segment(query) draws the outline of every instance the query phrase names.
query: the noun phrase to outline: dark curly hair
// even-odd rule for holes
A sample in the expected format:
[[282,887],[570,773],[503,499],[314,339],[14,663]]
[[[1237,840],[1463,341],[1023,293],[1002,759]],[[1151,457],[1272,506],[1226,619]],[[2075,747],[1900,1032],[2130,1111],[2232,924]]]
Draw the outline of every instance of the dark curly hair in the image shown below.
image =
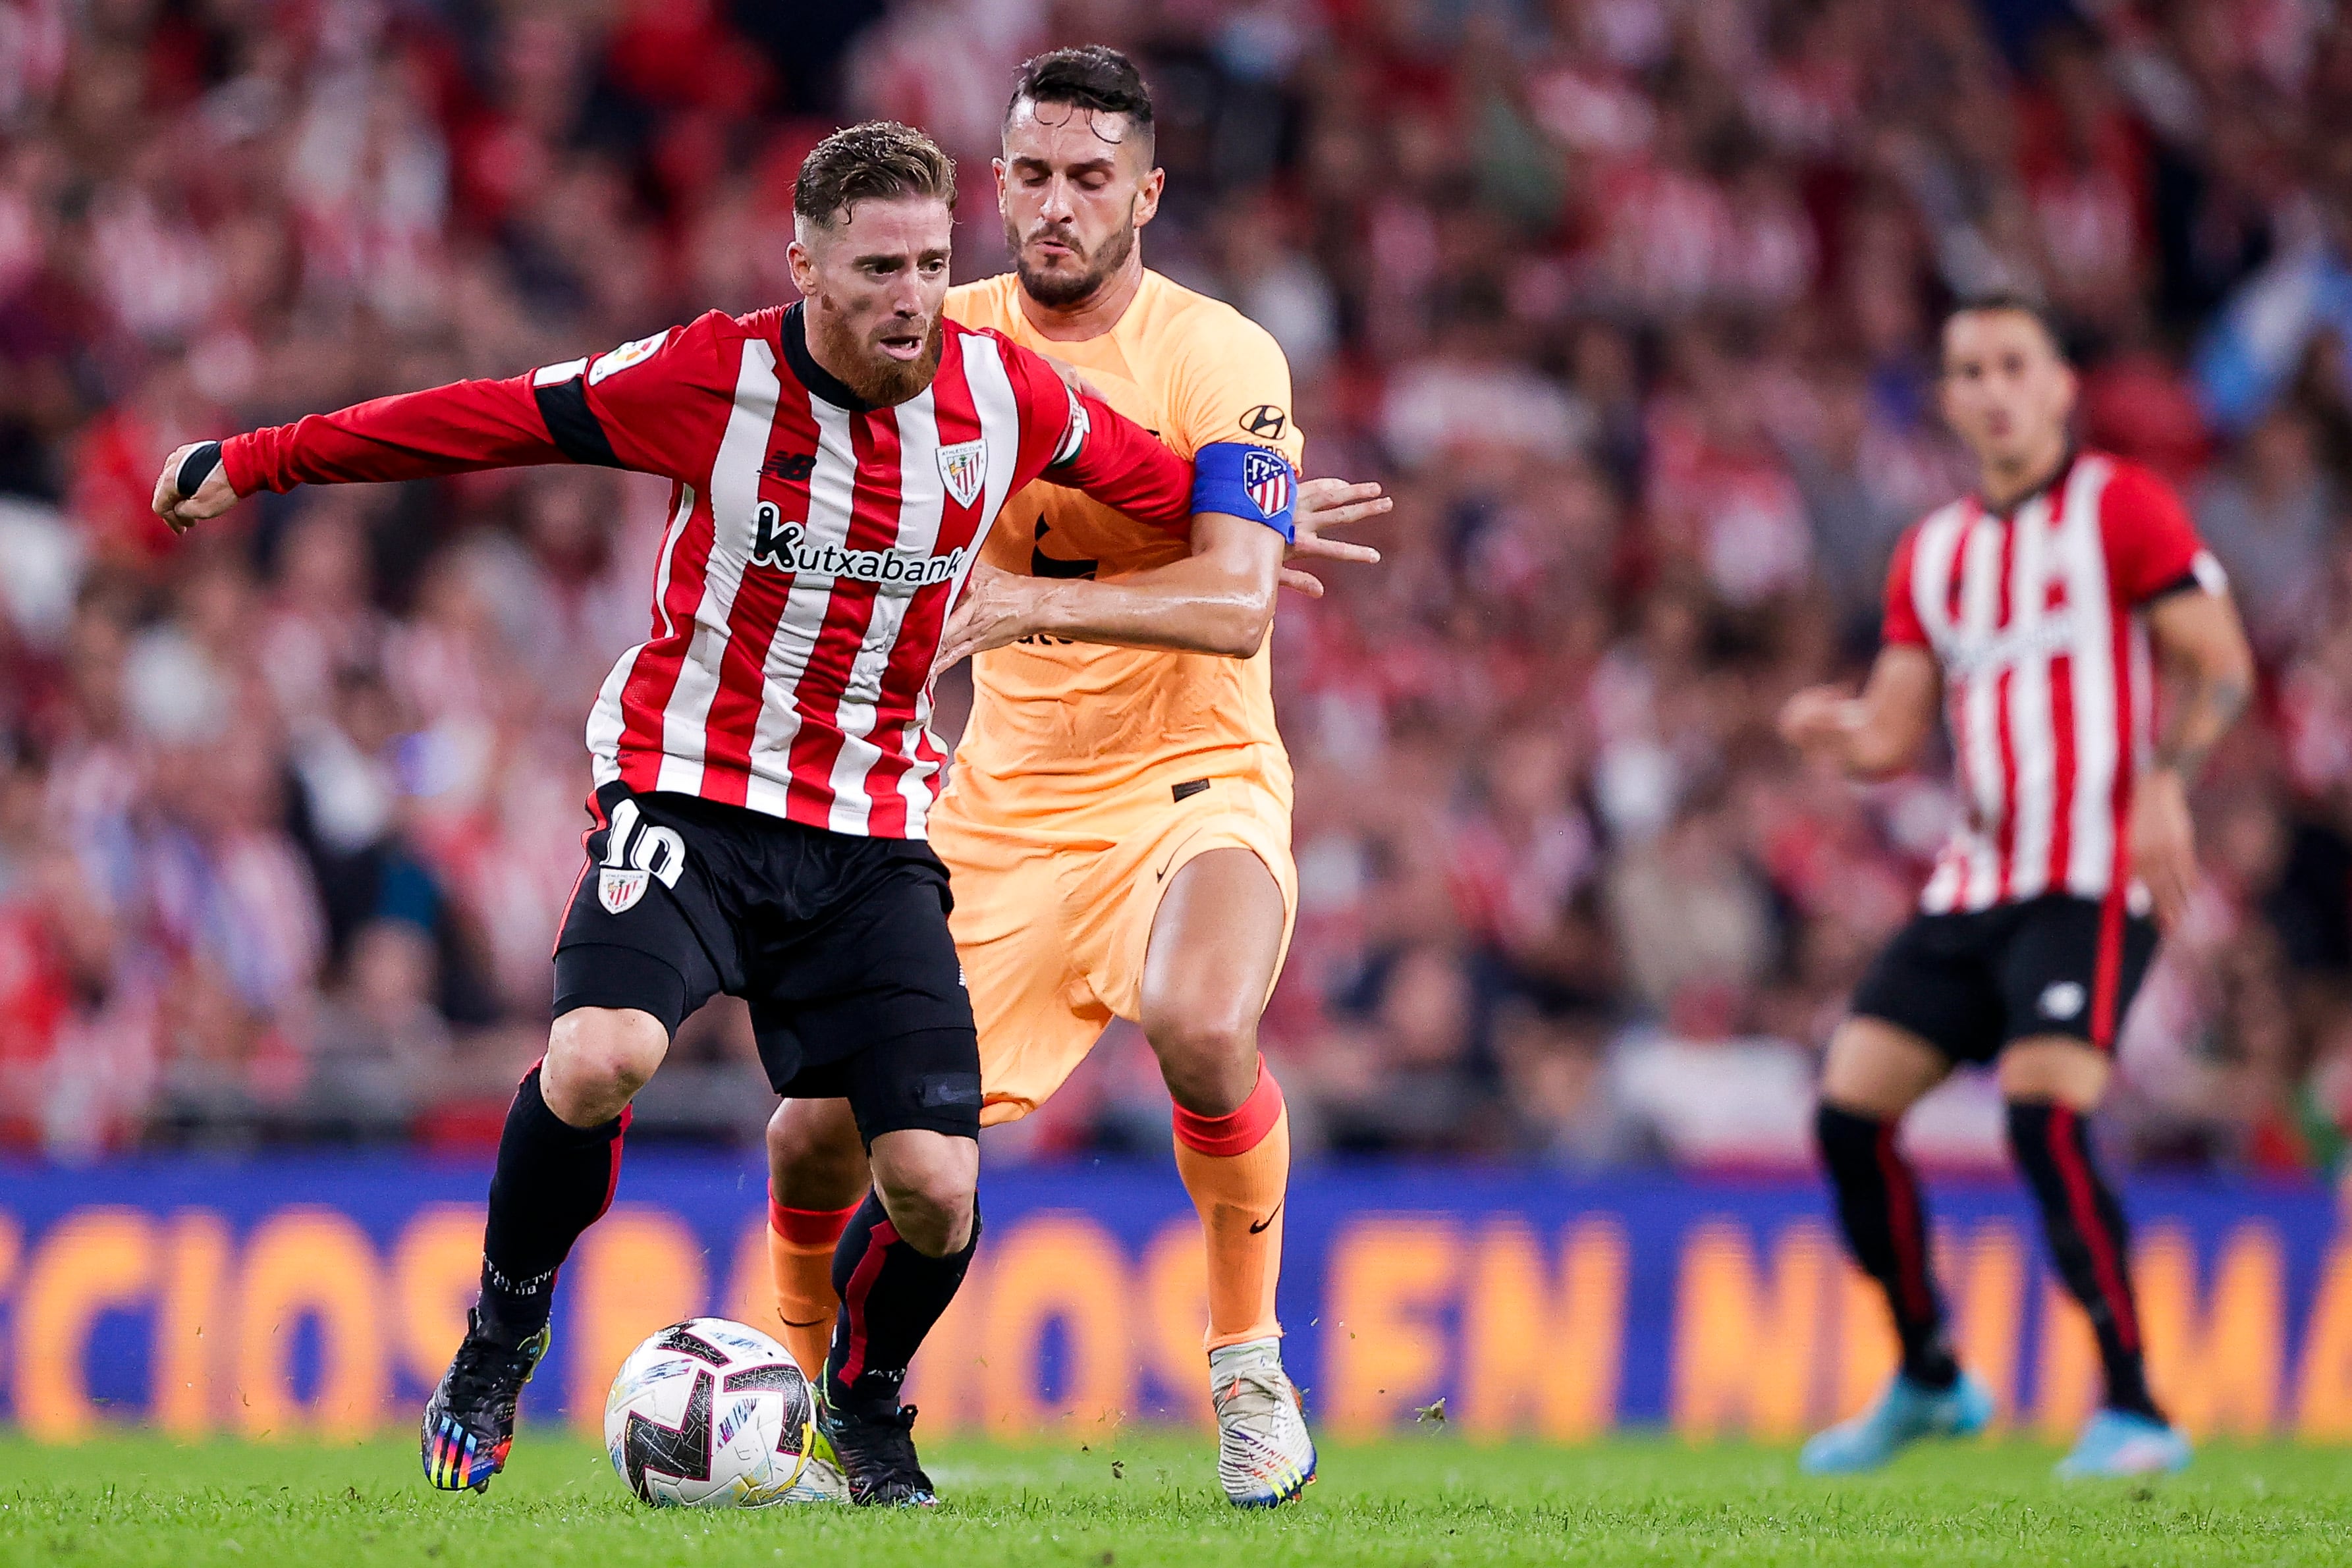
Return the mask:
[[1092,45],[1052,50],[1031,58],[1019,67],[1004,119],[1008,124],[1021,102],[1065,104],[1087,110],[1125,115],[1140,137],[1142,149],[1148,159],[1154,141],[1154,113],[1150,91],[1134,63],[1123,53],[1105,46]]

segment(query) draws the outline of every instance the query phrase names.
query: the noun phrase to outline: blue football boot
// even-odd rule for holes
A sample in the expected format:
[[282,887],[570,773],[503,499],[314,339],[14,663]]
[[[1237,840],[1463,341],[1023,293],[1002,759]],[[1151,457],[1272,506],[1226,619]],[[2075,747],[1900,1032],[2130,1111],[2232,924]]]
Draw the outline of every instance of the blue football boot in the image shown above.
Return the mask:
[[1818,1475],[1858,1473],[1885,1466],[1906,1446],[1924,1437],[1961,1437],[1983,1430],[1995,1411],[1991,1391],[1975,1375],[1963,1372],[1949,1388],[1931,1391],[1898,1373],[1872,1409],[1814,1436],[1800,1453],[1800,1467],[1805,1473]]
[[2179,1471],[2189,1464],[2192,1456],[2191,1445],[2177,1428],[2146,1416],[2110,1408],[2100,1410],[2087,1425],[2073,1450],[2057,1465],[2056,1473],[2061,1479],[2124,1478]]

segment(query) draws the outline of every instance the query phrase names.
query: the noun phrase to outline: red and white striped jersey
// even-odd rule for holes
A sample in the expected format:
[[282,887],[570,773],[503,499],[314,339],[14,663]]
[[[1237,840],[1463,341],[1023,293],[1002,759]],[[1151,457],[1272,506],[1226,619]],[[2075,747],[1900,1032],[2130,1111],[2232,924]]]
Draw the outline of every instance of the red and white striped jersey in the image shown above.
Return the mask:
[[1972,497],[1951,503],[1913,526],[1897,547],[1889,574],[1884,627],[1885,642],[1926,646],[1939,663],[1962,814],[1921,895],[1927,913],[1975,910],[2056,892],[2096,900],[2128,892],[2126,834],[2134,782],[2149,752],[2154,681],[2144,611],[2151,600],[2181,588],[2218,588],[2221,575],[2172,489],[2147,470],[2106,455],[2078,454],[2048,486],[2001,515]]
[[680,329],[501,382],[468,382],[369,402],[224,442],[224,465],[239,494],[309,482],[396,479],[562,460],[628,467],[674,480],[670,518],[655,570],[652,633],[612,668],[586,727],[597,783],[689,793],[847,834],[919,839],[946,753],[929,731],[931,659],[988,528],[1007,497],[1038,477],[1080,489],[1151,530],[1189,525],[1192,467],[1099,400],[1070,393],[1045,359],[994,334],[946,323],[940,369],[929,389],[895,407],[870,408],[810,357],[797,305],[734,319],[716,310]]

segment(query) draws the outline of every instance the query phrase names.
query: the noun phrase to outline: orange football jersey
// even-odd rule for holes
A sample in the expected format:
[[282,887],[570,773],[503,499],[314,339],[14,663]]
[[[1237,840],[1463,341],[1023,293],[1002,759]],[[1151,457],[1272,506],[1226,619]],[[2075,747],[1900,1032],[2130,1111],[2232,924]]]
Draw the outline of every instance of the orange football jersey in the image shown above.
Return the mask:
[[[1117,791],[1154,779],[1245,775],[1264,780],[1288,807],[1292,777],[1275,722],[1267,648],[1246,659],[1035,639],[977,655],[974,707],[956,756],[953,788],[966,810],[999,820],[1077,810]],[[1145,425],[1184,457],[1214,442],[1254,444],[1279,450],[1297,466],[1304,444],[1292,416],[1287,361],[1271,335],[1230,307],[1147,270],[1138,296],[1110,332],[1081,341],[1045,338],[1023,315],[1016,277],[1004,274],[951,290],[946,313],[967,327],[996,329],[1013,340],[1076,367],[1117,411]],[[1113,576],[1180,559],[1190,548],[1181,538],[1155,538],[1076,491],[1040,482],[1013,496],[992,530],[982,558],[1004,570],[1045,576]]]

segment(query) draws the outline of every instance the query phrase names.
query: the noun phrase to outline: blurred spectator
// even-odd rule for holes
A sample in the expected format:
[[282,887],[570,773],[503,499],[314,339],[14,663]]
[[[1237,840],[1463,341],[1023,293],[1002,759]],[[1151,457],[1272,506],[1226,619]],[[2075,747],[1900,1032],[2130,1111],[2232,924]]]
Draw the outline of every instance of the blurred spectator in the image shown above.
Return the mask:
[[2324,583],[2314,569],[2328,559],[2338,522],[2339,493],[2320,465],[2316,428],[2305,412],[2289,403],[2270,411],[2247,433],[2233,461],[2219,468],[2195,493],[2193,510],[2200,531],[2226,568],[2251,636],[2263,653],[2277,658],[2315,630]]

